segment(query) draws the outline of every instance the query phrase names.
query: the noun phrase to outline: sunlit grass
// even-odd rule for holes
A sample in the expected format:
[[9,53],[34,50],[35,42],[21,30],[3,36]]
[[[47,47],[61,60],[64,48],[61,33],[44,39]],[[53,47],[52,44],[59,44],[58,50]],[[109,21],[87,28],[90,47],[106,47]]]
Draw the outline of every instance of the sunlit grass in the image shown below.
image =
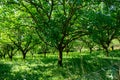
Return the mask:
[[[115,64],[119,64],[120,62],[120,58],[118,57],[109,56],[111,57],[105,57],[105,55],[102,55],[102,52],[100,53],[95,52],[91,54],[87,52],[85,53],[74,52],[70,52],[68,55],[65,53],[63,53],[63,67],[59,67],[57,64],[58,53],[52,54],[47,54],[47,56],[45,59],[43,54],[35,54],[33,57],[29,54],[27,55],[26,60],[22,60],[22,59],[19,55],[19,57],[14,56],[13,61],[11,61],[8,59],[1,59],[0,62],[0,80],[87,80],[89,79],[84,79],[85,75],[86,76],[93,78],[94,77],[90,77],[95,73],[92,72],[95,72],[97,77],[103,79],[105,74],[107,74],[101,69],[103,68],[111,66]],[[102,71],[97,73],[96,72],[100,70]],[[89,74],[91,75],[88,75]]]

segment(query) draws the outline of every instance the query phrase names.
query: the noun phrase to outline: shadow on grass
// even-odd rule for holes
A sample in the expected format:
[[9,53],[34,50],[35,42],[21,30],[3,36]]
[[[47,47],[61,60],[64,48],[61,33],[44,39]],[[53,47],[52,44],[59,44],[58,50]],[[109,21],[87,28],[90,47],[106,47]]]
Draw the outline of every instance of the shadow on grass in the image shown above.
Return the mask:
[[[105,69],[107,67],[108,69],[108,67],[112,68],[109,66],[115,67],[116,70],[119,67],[115,65],[118,65],[120,62],[120,61],[116,59],[106,58],[101,57],[97,57],[89,55],[81,55],[83,56],[79,56],[76,58],[63,58],[63,67],[58,67],[57,64],[57,58],[53,57],[42,58],[38,59],[39,58],[32,59],[28,59],[24,62],[16,62],[12,64],[0,64],[0,80],[5,80],[3,79],[12,80],[66,80],[81,80],[81,77],[86,75],[89,77],[87,74],[92,73],[94,76],[97,73],[94,74],[91,72],[98,72],[103,80],[106,74],[107,69]],[[102,70],[103,68],[106,70]]]
[[0,80],[4,80],[8,79],[11,75],[10,71],[12,66],[8,64],[0,63]]
[[[97,80],[100,79],[101,77],[101,80],[111,80],[106,77],[107,71],[113,71],[108,73],[111,74],[116,74],[115,76],[119,74],[118,70],[119,71],[120,60],[118,59],[106,58],[94,56],[88,55],[84,55],[82,56],[79,58],[67,58],[67,60],[64,60],[67,62],[64,62],[64,65],[65,67],[69,66],[68,69],[69,69],[71,73],[78,75],[81,75],[81,77],[78,77],[76,78],[81,80],[82,75],[83,76],[87,76],[86,77],[90,74],[90,76],[86,79],[82,79],[85,80],[90,80],[88,79],[92,76],[92,78],[94,77],[95,78],[95,76],[92,75],[95,75],[96,74],[97,79]],[[91,80],[96,80],[96,79],[90,79]]]

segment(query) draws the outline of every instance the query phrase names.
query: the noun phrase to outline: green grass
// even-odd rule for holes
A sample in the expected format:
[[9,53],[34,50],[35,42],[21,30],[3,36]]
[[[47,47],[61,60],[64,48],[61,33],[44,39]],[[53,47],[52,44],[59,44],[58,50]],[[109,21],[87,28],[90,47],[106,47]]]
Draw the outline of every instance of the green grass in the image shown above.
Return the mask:
[[[45,59],[44,56],[41,54],[37,54],[33,57],[32,57],[29,55],[28,54],[25,61],[21,59],[21,56],[18,56],[18,55],[14,57],[13,61],[11,61],[8,59],[1,59],[0,62],[0,80],[113,80],[111,79],[106,77],[108,73],[109,74],[114,72],[116,77],[117,73],[120,64],[120,60],[119,53],[120,51],[114,51],[110,53],[113,56],[109,57],[104,56],[106,55],[100,55],[104,53],[102,52],[95,52],[90,55],[88,52],[81,53],[73,52],[69,53],[69,55],[66,55],[66,53],[64,53],[63,58],[63,67],[61,67],[57,66],[57,53],[55,54],[47,54],[47,56]],[[111,72],[112,70],[113,72]],[[115,80],[117,80],[116,78]]]

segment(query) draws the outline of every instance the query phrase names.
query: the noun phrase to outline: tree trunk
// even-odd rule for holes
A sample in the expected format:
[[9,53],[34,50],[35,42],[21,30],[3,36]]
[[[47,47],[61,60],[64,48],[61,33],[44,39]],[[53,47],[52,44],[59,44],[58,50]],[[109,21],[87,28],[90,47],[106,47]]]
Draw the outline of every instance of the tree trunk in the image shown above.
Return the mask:
[[109,44],[107,44],[107,46],[104,44],[102,44],[102,46],[105,51],[107,58],[109,55],[109,49],[108,51]]
[[7,54],[3,53],[3,57],[5,60],[6,55]]
[[114,46],[111,46],[113,52],[114,49]]
[[62,55],[63,49],[59,49],[59,53],[58,60],[58,65],[62,67],[63,66],[62,61]]
[[82,50],[83,46],[82,45],[79,49],[79,50],[81,54]]
[[26,57],[26,52],[22,52],[23,56],[24,61]]
[[47,52],[44,52],[44,58],[46,58],[46,56]]
[[92,48],[90,46],[89,51],[90,49],[90,55],[92,52]]
[[9,53],[8,54],[8,55],[11,61],[12,61],[13,55],[13,50]]
[[119,67],[118,76],[118,80],[120,80],[120,65]]
[[85,73],[83,60],[84,60],[82,54],[80,58],[81,64],[80,62],[81,66],[80,64],[82,71],[81,69],[83,75]]
[[14,56],[10,55],[9,57],[12,62],[12,57]]
[[106,53],[107,58],[109,55],[109,53],[108,48],[105,49]]
[[66,52],[68,56],[69,51],[66,51]]

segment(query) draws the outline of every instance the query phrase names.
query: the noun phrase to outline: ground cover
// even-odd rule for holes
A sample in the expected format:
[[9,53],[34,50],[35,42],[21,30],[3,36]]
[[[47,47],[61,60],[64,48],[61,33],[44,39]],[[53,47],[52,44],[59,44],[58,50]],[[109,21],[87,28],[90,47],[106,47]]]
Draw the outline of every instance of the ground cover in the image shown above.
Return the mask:
[[37,54],[32,57],[31,55],[27,55],[26,60],[21,60],[23,59],[19,56],[14,56],[13,61],[11,61],[8,59],[1,59],[0,62],[0,80],[119,80],[120,58],[119,51],[114,51],[110,52],[110,57],[105,57],[107,56],[103,55],[103,52],[98,51],[96,52],[92,52],[94,53],[90,54],[87,52],[80,53],[76,52],[72,52],[67,55],[68,54],[64,53],[63,58],[63,67],[59,67],[57,64],[57,53],[53,54],[48,53],[46,58],[41,54]]

